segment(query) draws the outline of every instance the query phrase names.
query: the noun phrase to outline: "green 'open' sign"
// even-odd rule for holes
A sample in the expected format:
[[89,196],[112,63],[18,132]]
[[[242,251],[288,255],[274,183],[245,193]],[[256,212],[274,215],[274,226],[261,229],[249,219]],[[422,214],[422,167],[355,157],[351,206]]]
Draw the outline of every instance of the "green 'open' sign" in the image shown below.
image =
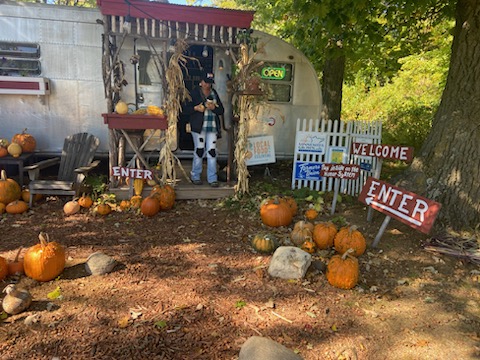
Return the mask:
[[266,66],[261,69],[261,78],[265,79],[269,79],[280,80],[284,79],[286,72],[285,68],[281,67],[274,67]]

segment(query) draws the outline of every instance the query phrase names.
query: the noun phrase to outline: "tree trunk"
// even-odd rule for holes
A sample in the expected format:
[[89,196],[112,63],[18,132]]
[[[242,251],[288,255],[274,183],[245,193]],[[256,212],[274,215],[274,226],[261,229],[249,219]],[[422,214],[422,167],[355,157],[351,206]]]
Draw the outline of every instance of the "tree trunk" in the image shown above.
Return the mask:
[[480,3],[476,0],[458,0],[456,14],[456,22],[448,78],[439,107],[435,115],[431,131],[420,151],[419,155],[414,161],[403,177],[403,181],[410,189],[442,204],[442,208],[435,224],[435,229],[450,228],[455,230],[475,228],[480,222],[480,52],[479,48],[480,30]]
[[345,56],[341,55],[333,58],[326,59],[323,69],[322,90],[323,106],[322,115],[325,120],[340,120],[342,96],[342,91],[345,67]]

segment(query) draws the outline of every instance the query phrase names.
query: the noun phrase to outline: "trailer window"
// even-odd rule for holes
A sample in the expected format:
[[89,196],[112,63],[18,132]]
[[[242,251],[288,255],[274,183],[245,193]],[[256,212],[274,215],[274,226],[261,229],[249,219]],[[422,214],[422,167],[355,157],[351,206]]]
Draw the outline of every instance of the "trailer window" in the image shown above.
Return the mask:
[[41,74],[40,51],[40,46],[37,44],[8,42],[0,42],[0,76],[37,76]]
[[291,100],[293,76],[293,65],[288,63],[280,63],[266,62],[259,70],[260,75],[268,87],[268,100],[274,102],[290,102]]

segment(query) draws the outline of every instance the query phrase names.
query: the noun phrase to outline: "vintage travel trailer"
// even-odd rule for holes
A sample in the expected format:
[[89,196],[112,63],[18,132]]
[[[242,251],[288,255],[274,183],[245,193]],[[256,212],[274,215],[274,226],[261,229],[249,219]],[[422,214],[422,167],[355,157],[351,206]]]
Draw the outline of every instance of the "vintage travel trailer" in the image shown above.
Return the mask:
[[[106,33],[112,40],[112,51],[116,51],[123,66],[117,70],[121,72],[121,99],[128,103],[131,111],[150,105],[162,105],[165,101],[160,72],[156,70],[155,57],[167,62],[169,58],[169,48],[176,39],[183,38],[189,46],[186,54],[190,59],[184,73],[185,83],[189,89],[198,84],[202,70],[213,71],[215,75],[215,86],[226,109],[224,121],[227,130],[233,126],[231,96],[228,90],[228,81],[232,74],[234,63],[232,56],[237,51],[242,34],[248,33],[254,12],[178,5],[161,2],[110,0],[97,0],[98,8],[92,9],[0,0],[0,138],[8,138],[26,128],[37,139],[37,154],[48,156],[60,153],[64,138],[72,133],[87,132],[97,135],[101,142],[97,156],[107,156],[109,152],[109,131],[101,115],[113,111],[107,100],[104,84],[104,50]],[[250,36],[258,39],[259,51],[254,59],[265,62],[258,70],[270,90],[268,101],[263,101],[255,120],[249,124],[251,136],[273,135],[276,157],[293,157],[296,119],[320,119],[322,103],[320,85],[313,67],[303,54],[283,40],[259,31],[253,31]],[[179,157],[190,157],[193,146],[186,118],[180,114],[175,154]],[[228,148],[228,135],[219,140],[220,156],[226,156]],[[148,144],[146,150],[156,151],[155,135]]]

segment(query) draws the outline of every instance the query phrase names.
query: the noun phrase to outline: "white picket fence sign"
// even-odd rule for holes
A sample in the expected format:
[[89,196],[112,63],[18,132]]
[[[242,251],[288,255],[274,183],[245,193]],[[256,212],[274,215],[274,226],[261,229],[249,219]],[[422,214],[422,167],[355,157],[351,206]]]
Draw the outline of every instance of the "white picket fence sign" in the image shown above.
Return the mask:
[[[296,173],[303,164],[311,164],[311,168],[315,169],[324,163],[337,162],[360,165],[362,170],[359,177],[355,180],[341,180],[339,192],[358,197],[367,178],[381,172],[381,162],[376,157],[351,155],[350,151],[352,142],[359,142],[377,144],[381,144],[382,121],[340,121],[304,119],[297,119],[294,160],[292,176],[292,189],[299,189],[305,187],[319,191],[333,191],[335,178],[323,178],[315,179],[298,177]],[[332,150],[341,150],[345,151],[343,161],[332,161]],[[299,138],[311,134],[313,144],[310,148],[304,145],[305,141]]]

